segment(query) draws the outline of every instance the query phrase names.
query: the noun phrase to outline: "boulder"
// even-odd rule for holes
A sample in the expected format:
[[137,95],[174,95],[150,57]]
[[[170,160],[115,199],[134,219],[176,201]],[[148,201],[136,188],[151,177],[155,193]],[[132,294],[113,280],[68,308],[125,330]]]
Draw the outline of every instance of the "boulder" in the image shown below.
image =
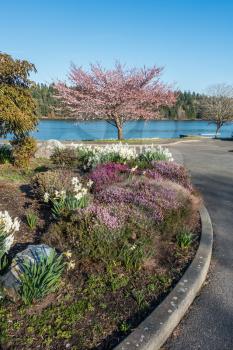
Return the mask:
[[51,139],[51,140],[46,141],[38,143],[38,147],[36,152],[35,155],[36,158],[50,158],[51,154],[52,154],[55,148],[64,149],[65,147],[65,145],[61,142],[60,141]]
[[18,296],[18,291],[20,287],[20,281],[19,277],[22,272],[23,274],[23,263],[27,262],[31,262],[33,264],[38,264],[43,258],[47,257],[52,253],[54,249],[45,244],[38,245],[30,245],[23,251],[16,254],[7,273],[0,277],[0,282],[6,295],[7,295],[14,300],[17,300]]

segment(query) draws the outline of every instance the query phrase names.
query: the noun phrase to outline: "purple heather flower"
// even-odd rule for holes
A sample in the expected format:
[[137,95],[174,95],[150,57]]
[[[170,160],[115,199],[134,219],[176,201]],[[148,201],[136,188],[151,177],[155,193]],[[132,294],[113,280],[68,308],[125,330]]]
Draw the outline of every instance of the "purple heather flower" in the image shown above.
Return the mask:
[[98,191],[102,188],[112,183],[116,183],[122,181],[123,176],[122,175],[129,173],[130,169],[127,165],[123,164],[113,163],[105,163],[107,164],[102,164],[98,166],[89,174],[89,178],[94,182],[93,187],[94,191]]

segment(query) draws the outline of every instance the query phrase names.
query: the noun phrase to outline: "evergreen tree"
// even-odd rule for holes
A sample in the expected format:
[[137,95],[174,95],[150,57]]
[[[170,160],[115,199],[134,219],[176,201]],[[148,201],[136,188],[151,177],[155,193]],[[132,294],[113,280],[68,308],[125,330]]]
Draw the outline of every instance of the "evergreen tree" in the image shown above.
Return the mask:
[[21,138],[28,134],[28,132],[34,129],[37,123],[36,108],[35,102],[31,95],[30,90],[32,83],[29,79],[29,75],[32,71],[36,72],[35,66],[26,60],[13,59],[10,55],[6,54],[0,52],[0,136],[6,136],[7,133],[12,133],[17,138]]

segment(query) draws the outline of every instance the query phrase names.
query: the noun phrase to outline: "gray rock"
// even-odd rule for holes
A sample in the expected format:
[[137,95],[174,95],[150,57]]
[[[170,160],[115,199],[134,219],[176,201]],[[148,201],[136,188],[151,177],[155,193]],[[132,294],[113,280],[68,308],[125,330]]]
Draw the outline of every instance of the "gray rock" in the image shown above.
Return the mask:
[[18,291],[20,287],[20,281],[19,277],[23,272],[23,263],[27,262],[31,262],[32,264],[36,264],[44,258],[49,256],[53,252],[53,248],[49,247],[50,246],[43,244],[38,245],[29,245],[23,252],[17,253],[15,257],[12,261],[11,265],[7,273],[0,277],[0,281],[4,291],[6,295],[10,297],[15,300],[18,298]]
[[38,147],[36,152],[35,155],[36,158],[49,158],[53,152],[56,148],[63,149],[65,148],[65,145],[61,142],[57,140],[52,140],[52,139],[47,141],[39,143],[38,142]]

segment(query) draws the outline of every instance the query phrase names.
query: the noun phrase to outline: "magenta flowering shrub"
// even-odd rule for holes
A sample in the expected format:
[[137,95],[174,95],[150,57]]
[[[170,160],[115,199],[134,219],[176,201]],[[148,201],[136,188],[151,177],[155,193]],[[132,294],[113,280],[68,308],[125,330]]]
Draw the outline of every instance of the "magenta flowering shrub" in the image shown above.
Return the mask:
[[128,212],[131,206],[137,207],[141,210],[147,213],[148,217],[152,218],[156,221],[162,221],[163,219],[169,211],[176,210],[184,205],[184,201],[178,190],[174,187],[168,187],[162,182],[158,182],[155,180],[151,180],[144,178],[138,178],[133,181],[118,184],[110,186],[97,193],[96,194],[96,200],[107,205],[119,205],[123,203],[128,206]]
[[105,163],[107,164],[102,164],[98,166],[89,174],[89,180],[90,178],[93,182],[93,189],[94,191],[98,191],[102,189],[103,187],[112,183],[116,183],[121,181],[124,179],[124,175],[128,173],[130,169],[126,164],[112,163]]
[[146,176],[156,179],[159,177],[157,176],[162,176],[162,178],[170,180],[179,184],[191,191],[192,191],[192,186],[191,181],[189,175],[187,171],[183,166],[173,162],[161,161],[157,162],[153,162],[153,169],[146,172]]
[[95,216],[98,221],[102,224],[103,224],[111,230],[113,230],[121,227],[123,220],[122,221],[123,218],[119,216],[112,212],[110,207],[100,205],[96,204],[92,204],[92,205],[87,208],[86,207],[86,212],[88,212]]

